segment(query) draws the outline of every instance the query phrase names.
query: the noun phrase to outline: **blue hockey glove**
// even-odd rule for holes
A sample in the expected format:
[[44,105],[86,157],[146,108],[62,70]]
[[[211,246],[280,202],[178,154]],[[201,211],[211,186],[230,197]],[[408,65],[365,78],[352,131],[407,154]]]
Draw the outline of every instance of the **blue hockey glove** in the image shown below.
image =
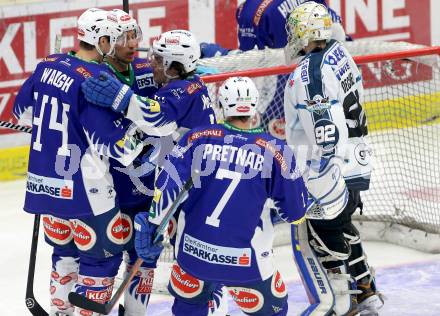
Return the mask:
[[201,43],[200,44],[201,54],[201,58],[207,58],[220,56],[227,55],[229,51],[229,49],[224,48],[219,45],[214,43],[209,43],[203,42]]
[[96,105],[104,107],[111,107],[116,112],[123,112],[128,106],[133,92],[130,87],[122,83],[107,72],[101,71],[98,79],[93,77],[87,79],[81,84],[83,92],[87,101]]
[[153,224],[148,221],[148,212],[139,212],[135,217],[135,221],[134,225],[135,231],[135,248],[138,255],[141,258],[148,264],[156,264],[162,250],[163,250],[163,246],[161,240],[155,244],[153,244],[154,237],[157,226]]

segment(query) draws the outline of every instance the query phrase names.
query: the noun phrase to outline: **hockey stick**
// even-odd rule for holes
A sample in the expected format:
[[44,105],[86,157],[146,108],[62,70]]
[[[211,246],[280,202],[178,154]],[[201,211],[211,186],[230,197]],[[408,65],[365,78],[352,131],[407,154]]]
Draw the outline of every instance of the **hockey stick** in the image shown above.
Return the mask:
[[21,132],[30,133],[32,132],[32,127],[30,126],[26,126],[15,124],[11,122],[5,121],[0,120],[0,128],[7,128],[19,131]]
[[[35,214],[34,220],[30,256],[28,274],[27,280],[26,293],[25,303],[30,312],[35,316],[47,316],[49,315],[41,306],[35,298],[33,290],[35,272],[36,258],[37,249],[38,243],[40,220],[40,214]],[[28,133],[32,133],[32,127],[23,126],[15,124],[10,122],[4,121],[0,121],[0,127],[8,128],[22,132]],[[59,54],[61,42],[61,35],[57,34],[55,44],[55,52]]]
[[39,228],[40,222],[40,215],[36,213],[34,220],[31,248],[30,255],[28,275],[27,279],[26,296],[25,302],[27,307],[31,313],[35,316],[48,316],[48,314],[39,304],[35,298],[33,291],[34,277],[35,271],[36,255],[38,243]]
[[[70,292],[68,296],[70,303],[78,307],[101,314],[108,315],[117,303],[119,299],[123,294],[134,276],[138,270],[143,261],[141,258],[138,258],[132,268],[128,276],[123,281],[118,289],[110,300],[106,303],[98,303],[84,296],[74,292]],[[158,227],[155,233],[154,243],[156,243],[160,237],[164,233],[168,226],[169,221],[174,214],[184,198],[186,194],[191,188],[193,185],[193,177],[200,172],[195,169],[194,175],[189,178],[185,183],[182,190],[181,190],[168,211],[165,215]]]

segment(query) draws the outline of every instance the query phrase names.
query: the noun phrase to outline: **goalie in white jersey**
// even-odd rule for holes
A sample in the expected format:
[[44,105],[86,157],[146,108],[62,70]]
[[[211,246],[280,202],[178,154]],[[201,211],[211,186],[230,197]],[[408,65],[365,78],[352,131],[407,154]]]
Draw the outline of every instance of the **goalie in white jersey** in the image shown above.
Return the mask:
[[[359,233],[351,221],[351,216],[358,207],[362,210],[363,205],[360,196],[360,191],[368,190],[371,170],[369,159],[371,152],[364,139],[368,132],[366,115],[362,108],[363,88],[361,74],[349,53],[337,40],[331,40],[331,19],[325,7],[314,2],[308,2],[296,8],[289,17],[286,25],[289,35],[287,49],[291,56],[305,55],[294,72],[290,76],[286,85],[284,101],[287,141],[294,149],[298,163],[302,168],[311,201],[317,201],[307,214],[308,221],[305,236],[308,241],[296,255],[302,255],[309,260],[315,253],[327,273],[329,291],[325,294],[319,284],[315,292],[322,292],[314,297],[308,310],[313,315],[328,315],[329,311],[341,315],[378,315],[377,308],[381,305],[373,277],[362,248]],[[316,274],[311,273],[310,288],[317,284]],[[307,275],[312,270],[305,263],[301,273]],[[298,238],[301,244],[301,231]]]

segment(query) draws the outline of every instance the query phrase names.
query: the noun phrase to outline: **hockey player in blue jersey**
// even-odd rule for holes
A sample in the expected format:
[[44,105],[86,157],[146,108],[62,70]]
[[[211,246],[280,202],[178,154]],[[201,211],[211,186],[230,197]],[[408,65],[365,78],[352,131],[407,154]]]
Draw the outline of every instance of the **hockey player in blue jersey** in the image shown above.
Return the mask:
[[258,92],[250,78],[234,77],[227,80],[219,89],[219,104],[224,113],[225,123],[192,129],[181,140],[169,157],[156,182],[156,193],[150,215],[143,213],[137,215],[135,220],[136,238],[135,243],[138,254],[146,261],[153,261],[162,248],[152,242],[155,229],[181,189],[183,184],[191,175],[192,169],[200,170],[200,178],[194,178],[194,188],[189,190],[187,198],[181,205],[182,210],[179,216],[176,246],[177,263],[174,264],[168,289],[175,299],[172,309],[173,315],[207,316],[209,296],[219,283],[226,284],[231,296],[245,314],[252,315],[287,315],[287,291],[280,274],[275,268],[272,245],[274,231],[269,208],[264,208],[267,199],[272,199],[278,211],[285,220],[292,223],[300,223],[304,218],[307,194],[301,175],[297,172],[294,159],[283,142],[277,141],[259,128],[251,128],[251,120],[256,111]]
[[[195,75],[195,71],[200,54],[200,47],[195,37],[191,32],[184,30],[174,30],[161,34],[160,38],[153,42],[151,60],[154,81],[161,87],[152,98],[137,96],[132,89],[105,73],[98,78],[90,78],[82,85],[86,97],[90,102],[103,107],[109,107],[118,112],[123,112],[127,118],[143,125],[147,134],[153,136],[167,136],[177,132],[181,135],[182,131],[198,126],[215,123],[215,116],[207,88],[199,76]],[[154,133],[150,130],[152,126],[157,128]]]
[[123,227],[123,219],[119,210],[113,178],[109,172],[109,159],[116,159],[123,165],[129,165],[142,150],[142,144],[135,136],[136,126],[120,114],[88,104],[81,90],[81,84],[85,79],[99,74],[101,68],[98,64],[106,54],[111,54],[120,32],[116,24],[105,11],[98,9],[89,9],[78,18],[79,51],[75,53],[49,55],[39,64],[20,90],[14,103],[14,114],[19,118],[30,112],[33,126],[29,159],[24,210],[34,214],[42,214],[42,218],[46,241],[53,246],[51,283],[50,281],[51,304],[50,315],[97,315],[91,312],[72,307],[67,298],[69,292],[74,291],[97,301],[104,302],[110,298],[116,274],[122,259],[122,251],[126,236]]
[[[152,97],[158,89],[158,85],[154,82],[152,68],[147,60],[135,57],[137,47],[142,38],[142,32],[135,19],[122,10],[114,9],[108,13],[117,21],[122,33],[116,41],[114,53],[106,56],[104,63],[115,77],[123,83],[131,87],[135,93],[145,97]],[[155,168],[152,166],[144,173],[142,168],[138,169],[141,163],[140,159],[136,159],[133,164],[126,167],[113,158],[110,162],[110,171],[114,179],[114,183],[123,220],[124,228],[127,232],[128,237],[125,241],[125,275],[130,271],[137,257],[134,247],[133,220],[136,213],[150,209],[154,187]],[[153,283],[155,265],[149,265],[144,262],[124,293],[124,316],[145,315]],[[149,147],[143,150],[148,152]]]
[[[310,196],[319,201],[307,214],[308,224],[304,229],[309,230],[309,242],[306,233],[301,246],[302,254],[309,258],[316,256],[322,263],[323,273],[327,273],[330,287],[326,293],[308,283],[310,287],[309,293],[318,293],[307,312],[323,315],[333,312],[337,315],[362,315],[379,315],[377,310],[382,304],[377,292],[373,273],[367,263],[358,231],[352,223],[351,216],[358,209],[363,209],[360,192],[369,188],[371,169],[369,161],[371,153],[366,137],[368,132],[366,115],[362,107],[363,97],[362,77],[353,59],[341,43],[331,39],[331,18],[323,5],[313,2],[308,2],[296,8],[288,18],[289,38],[287,47],[291,56],[297,56],[301,50],[305,55],[296,69],[290,76],[285,89],[284,102],[287,142],[295,149],[301,169],[305,171],[304,177]],[[309,269],[301,269],[304,280],[316,279],[316,272]]]

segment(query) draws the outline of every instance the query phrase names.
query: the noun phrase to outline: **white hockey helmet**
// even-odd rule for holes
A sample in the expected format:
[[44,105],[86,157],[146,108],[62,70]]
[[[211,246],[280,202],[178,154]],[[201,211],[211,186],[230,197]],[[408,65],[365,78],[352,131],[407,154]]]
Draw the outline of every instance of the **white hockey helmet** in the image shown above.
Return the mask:
[[101,37],[106,36],[110,36],[110,51],[105,54],[111,54],[117,39],[121,34],[121,33],[118,27],[117,21],[108,16],[108,11],[96,8],[92,8],[85,11],[79,18],[77,23],[78,25],[78,38],[79,40],[94,46],[99,53],[99,54],[104,55],[102,51],[99,46],[99,41]]
[[163,57],[163,65],[166,71],[168,69],[173,61],[178,62],[182,64],[186,73],[188,73],[196,69],[197,63],[201,55],[199,43],[197,41],[195,37],[191,32],[184,30],[173,30],[161,34],[159,39],[153,41],[153,54]]
[[301,4],[293,10],[289,16],[286,23],[286,29],[288,36],[288,40],[286,48],[291,60],[297,56],[299,52],[303,49],[312,41],[325,40],[329,40],[332,35],[332,20],[325,6],[312,1]]
[[247,77],[231,77],[224,82],[219,89],[218,98],[219,106],[222,108],[224,117],[247,116],[251,117],[255,115],[257,111],[257,106],[259,98],[259,93],[253,81]]
[[134,31],[135,36],[135,40],[139,43],[142,39],[142,32],[136,20],[123,10],[118,9],[114,9],[111,11],[109,11],[108,15],[110,19],[115,19],[118,25],[121,35],[117,38],[116,43],[117,44],[122,46],[126,45],[129,39],[127,37],[127,32]]

